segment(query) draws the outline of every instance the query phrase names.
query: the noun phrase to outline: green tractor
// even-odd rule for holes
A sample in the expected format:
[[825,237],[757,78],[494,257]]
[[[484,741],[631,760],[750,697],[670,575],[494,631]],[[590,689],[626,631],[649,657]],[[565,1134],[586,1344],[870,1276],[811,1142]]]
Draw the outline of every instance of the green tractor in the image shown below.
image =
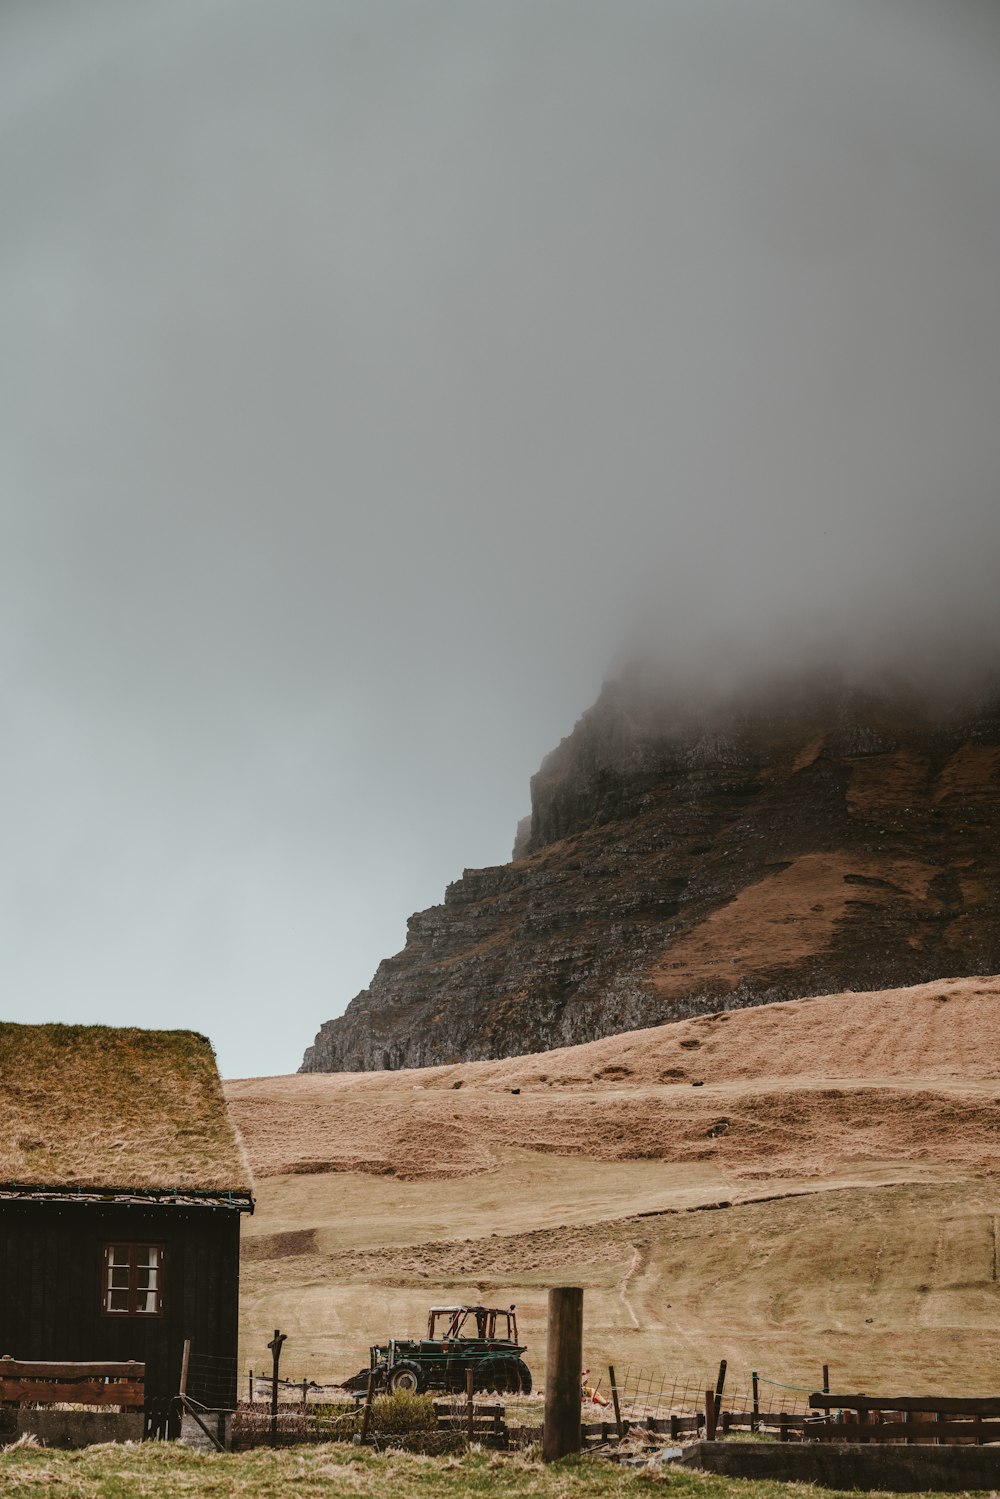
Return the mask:
[[467,1388],[467,1371],[472,1370],[474,1389],[479,1392],[531,1393],[532,1375],[523,1360],[524,1345],[519,1344],[514,1306],[504,1309],[473,1305],[431,1308],[426,1340],[392,1339],[386,1344],[371,1347],[370,1367],[346,1382],[348,1388],[365,1388],[370,1375],[375,1374],[376,1388],[390,1392],[402,1390],[420,1393],[431,1389],[457,1391]]

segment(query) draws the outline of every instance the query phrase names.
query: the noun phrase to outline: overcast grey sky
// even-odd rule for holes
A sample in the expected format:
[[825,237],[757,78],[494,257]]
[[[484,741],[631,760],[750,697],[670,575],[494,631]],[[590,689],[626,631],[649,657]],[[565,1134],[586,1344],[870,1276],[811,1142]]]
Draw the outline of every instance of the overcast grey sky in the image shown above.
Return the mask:
[[0,980],[5,1018],[192,1025],[211,1035],[227,1075],[293,1070],[314,1034],[403,942],[406,915],[437,900],[463,867],[506,859],[535,767],[597,693],[603,676],[638,645],[696,665],[738,646],[747,663],[829,646],[853,660],[976,650],[996,643],[1000,420],[1000,6],[951,0],[157,0],[3,0],[0,13],[0,690],[6,767],[0,785]]

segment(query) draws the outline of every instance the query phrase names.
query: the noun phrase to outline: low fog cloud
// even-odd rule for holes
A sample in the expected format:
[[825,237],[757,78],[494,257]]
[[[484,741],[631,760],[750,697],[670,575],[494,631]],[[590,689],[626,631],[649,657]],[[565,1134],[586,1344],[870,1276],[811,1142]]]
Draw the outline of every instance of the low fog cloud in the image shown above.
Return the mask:
[[402,939],[407,912],[435,900],[464,865],[504,860],[536,765],[628,655],[656,653],[687,673],[840,660],[853,671],[891,667],[939,679],[996,659],[1000,450],[1000,17],[994,5],[923,0],[443,3],[438,0],[25,4],[0,14],[0,482],[0,670],[6,753],[0,949],[6,1017],[195,1025],[213,1035],[228,1073],[290,1070],[321,1020],[338,1011]]

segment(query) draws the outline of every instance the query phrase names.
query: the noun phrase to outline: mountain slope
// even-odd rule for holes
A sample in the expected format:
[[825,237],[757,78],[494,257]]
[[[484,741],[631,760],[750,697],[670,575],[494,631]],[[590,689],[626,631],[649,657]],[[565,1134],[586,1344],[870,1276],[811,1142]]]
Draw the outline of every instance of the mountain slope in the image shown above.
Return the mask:
[[405,950],[380,965],[371,985],[322,1028],[303,1059],[303,1072],[396,1068],[511,1055],[572,1044],[677,1017],[850,988],[864,990],[1000,968],[1000,708],[995,697],[945,714],[900,691],[880,694],[812,684],[710,704],[667,699],[637,674],[610,685],[532,781],[532,823],[508,865],[464,872],[439,906],[410,917]]

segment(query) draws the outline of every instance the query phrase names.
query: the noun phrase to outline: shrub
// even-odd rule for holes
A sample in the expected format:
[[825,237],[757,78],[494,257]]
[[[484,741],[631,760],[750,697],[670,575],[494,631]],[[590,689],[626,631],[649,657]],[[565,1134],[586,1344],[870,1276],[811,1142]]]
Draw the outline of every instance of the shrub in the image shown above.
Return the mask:
[[380,1435],[395,1434],[407,1435],[411,1433],[436,1430],[437,1424],[433,1398],[429,1395],[403,1391],[399,1391],[377,1398],[373,1403],[369,1431]]

